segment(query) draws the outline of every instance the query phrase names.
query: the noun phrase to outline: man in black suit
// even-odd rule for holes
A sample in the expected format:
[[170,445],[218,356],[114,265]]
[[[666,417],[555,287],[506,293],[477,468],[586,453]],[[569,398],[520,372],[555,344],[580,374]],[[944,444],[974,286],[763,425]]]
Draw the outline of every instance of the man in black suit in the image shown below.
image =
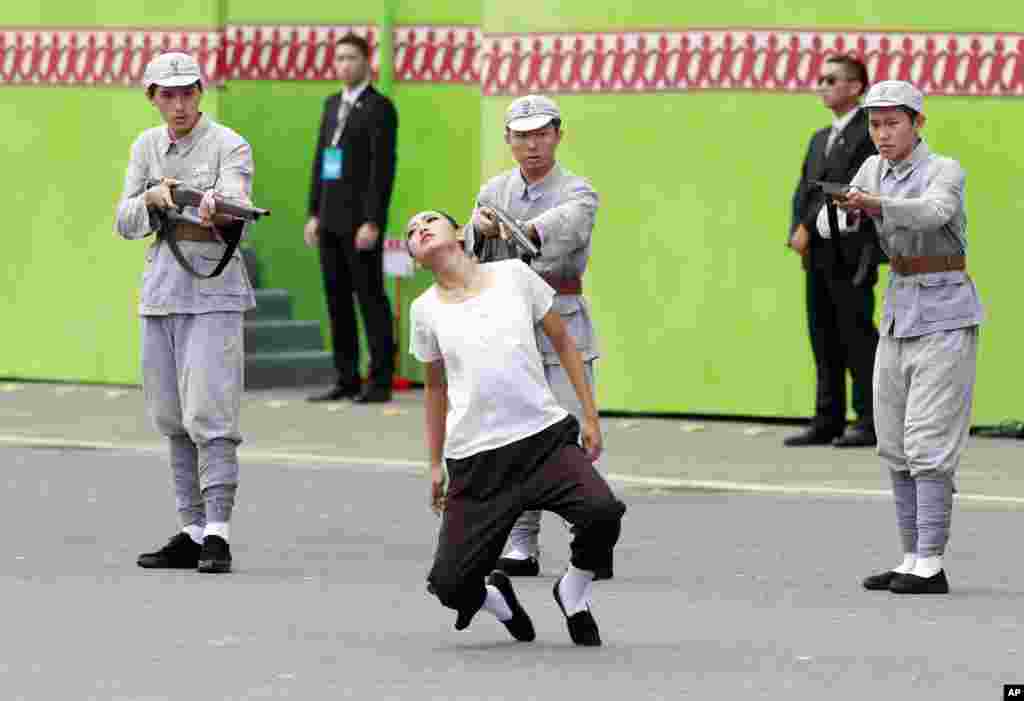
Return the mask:
[[[816,370],[816,404],[814,418],[807,429],[784,440],[785,446],[832,445],[840,447],[876,445],[872,403],[872,377],[878,332],[874,324],[874,286],[878,278],[877,266],[881,256],[873,228],[865,227],[857,234],[841,238],[822,239],[815,223],[824,201],[824,193],[811,182],[817,179],[849,184],[863,162],[877,151],[869,137],[867,116],[858,103],[868,86],[868,74],[863,62],[844,54],[827,59],[819,79],[819,94],[834,116],[832,126],[817,131],[811,139],[793,201],[793,216],[789,245],[802,256],[806,277],[807,316]],[[852,403],[858,421],[846,427],[846,370],[850,370],[853,382]]]
[[[349,33],[338,41],[335,56],[343,90],[327,98],[322,116],[313,168],[308,221],[303,235],[308,246],[318,246],[331,324],[337,380],[335,386],[324,393],[309,397],[310,401],[332,401],[349,398],[361,403],[390,401],[394,363],[394,344],[391,307],[384,288],[382,260],[383,240],[395,172],[397,116],[393,103],[370,85],[370,50],[367,40]],[[365,325],[370,355],[369,380],[364,389],[359,382],[359,347],[352,293],[357,297]]]

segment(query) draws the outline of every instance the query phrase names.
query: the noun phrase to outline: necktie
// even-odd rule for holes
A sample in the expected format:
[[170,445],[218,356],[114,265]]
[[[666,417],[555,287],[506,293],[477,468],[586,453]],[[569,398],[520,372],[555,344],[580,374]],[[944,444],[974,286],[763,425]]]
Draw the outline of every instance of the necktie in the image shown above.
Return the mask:
[[839,135],[839,131],[834,127],[830,131],[827,141],[826,145],[825,154],[827,156],[829,155]]
[[342,98],[339,106],[338,113],[338,123],[331,142],[332,147],[336,147],[344,130],[347,120],[352,108],[352,104]]

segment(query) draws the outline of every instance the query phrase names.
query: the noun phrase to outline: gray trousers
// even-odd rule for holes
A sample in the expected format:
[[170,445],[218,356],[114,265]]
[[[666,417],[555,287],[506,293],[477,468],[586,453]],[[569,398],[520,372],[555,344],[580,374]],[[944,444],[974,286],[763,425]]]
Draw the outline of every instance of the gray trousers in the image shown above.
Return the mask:
[[[516,521],[509,537],[508,550],[516,549],[534,556],[539,555],[539,536],[542,511],[524,511]],[[574,416],[583,425],[583,408],[577,397],[569,377],[561,365],[544,365],[545,375],[551,389],[560,406]],[[585,378],[590,388],[594,389],[593,368],[593,361],[584,361]]]
[[169,438],[170,460],[176,505],[181,526],[196,525],[202,527],[208,522],[228,522],[233,508],[239,473],[237,447],[242,438],[239,428],[239,412],[244,379],[243,312],[213,312],[209,313],[142,317],[142,368],[144,397],[156,429]]
[[977,326],[903,339],[881,336],[877,350],[873,381],[875,423],[879,456],[891,472],[900,534],[905,553],[915,552],[922,557],[942,555],[949,537],[955,474],[968,438],[975,380],[978,339]]

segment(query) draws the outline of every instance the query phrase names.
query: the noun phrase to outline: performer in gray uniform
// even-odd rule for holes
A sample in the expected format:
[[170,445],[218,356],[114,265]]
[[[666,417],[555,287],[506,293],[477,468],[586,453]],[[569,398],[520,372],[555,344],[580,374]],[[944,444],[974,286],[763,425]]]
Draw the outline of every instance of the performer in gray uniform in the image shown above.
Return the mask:
[[[839,209],[834,222],[841,232],[852,231],[869,217],[874,223],[882,246],[892,262],[873,377],[874,407],[879,456],[890,471],[904,558],[897,568],[865,578],[864,588],[904,594],[945,594],[950,590],[942,562],[950,530],[955,473],[968,437],[976,370],[978,328],[984,314],[974,283],[966,271],[966,217],[964,205],[965,174],[957,161],[932,153],[919,133],[925,122],[922,92],[904,81],[885,81],[872,86],[863,105],[869,111],[869,130],[880,155],[868,157],[851,183],[851,192],[835,198]],[[825,206],[818,217],[819,230],[832,232]]]
[[[195,278],[178,263],[161,234],[147,250],[140,305],[142,350],[141,357],[144,396],[158,432],[168,437],[175,498],[181,529],[162,549],[138,556],[138,565],[147,568],[190,568],[205,572],[230,571],[229,524],[238,483],[239,408],[243,382],[243,313],[255,306],[254,294],[238,252],[219,276],[208,279]],[[152,60],[145,69],[144,83],[149,100],[161,114],[166,124],[144,131],[132,145],[123,194],[117,207],[116,232],[126,239],[140,239],[159,229],[158,211],[173,206],[169,184],[182,183],[208,192],[200,208],[187,208],[185,213],[200,217],[204,226],[179,222],[173,233],[185,258],[199,274],[210,274],[226,249],[214,227],[228,223],[216,210],[212,194],[249,201],[254,166],[250,146],[242,137],[198,111],[204,90],[199,67],[191,55],[167,52]]]
[[[586,379],[593,391],[594,384],[594,362],[599,356],[595,332],[587,302],[582,293],[582,279],[591,253],[591,236],[599,203],[597,194],[587,180],[568,171],[558,164],[555,155],[563,134],[560,110],[554,101],[545,96],[529,95],[517,99],[508,107],[505,117],[505,140],[519,166],[489,180],[480,190],[471,220],[462,233],[467,251],[481,262],[520,257],[522,253],[513,241],[505,239],[491,206],[499,207],[513,218],[522,222],[540,251],[540,256],[530,262],[532,267],[557,293],[553,307],[561,316],[583,359]],[[512,576],[534,576],[539,574],[539,539],[541,511],[527,511],[514,525],[505,554],[499,561],[499,568]],[[582,422],[582,407],[550,341],[542,329],[538,326],[537,339],[549,384],[559,404]]]

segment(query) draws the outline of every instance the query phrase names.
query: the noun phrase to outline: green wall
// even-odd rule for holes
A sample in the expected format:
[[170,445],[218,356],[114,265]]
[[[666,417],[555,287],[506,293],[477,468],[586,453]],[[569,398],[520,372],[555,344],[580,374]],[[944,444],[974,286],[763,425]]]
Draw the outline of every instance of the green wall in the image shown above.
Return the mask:
[[[712,91],[691,93],[561,95],[567,133],[559,155],[565,166],[592,179],[602,198],[587,286],[603,346],[599,386],[601,405],[608,410],[805,416],[812,408],[813,372],[804,319],[803,278],[796,257],[783,248],[792,191],[808,137],[829,118],[813,95]],[[0,376],[133,383],[138,381],[136,306],[144,243],[120,241],[111,230],[129,145],[138,132],[158,121],[140,91],[115,88],[4,88],[0,117],[5,133],[0,184],[15,195],[8,206],[9,234],[0,291],[0,312],[11,330],[0,352]],[[924,14],[918,6],[871,0],[783,7],[776,2],[731,0],[708,4],[522,0],[514,6],[497,0],[402,0],[359,6],[304,0],[282,5],[266,0],[163,3],[111,0],[70,5],[24,4],[5,9],[3,21],[7,26],[214,27],[230,24],[478,24],[488,33],[706,27],[853,27],[947,31],[1015,31],[1024,25],[1024,6],[1008,2],[932,4]],[[1015,264],[1024,246],[1012,232],[1024,209],[1011,189],[1021,142],[1022,99],[929,98],[926,135],[935,150],[959,158],[968,172],[970,266],[990,314],[981,345],[975,422],[991,423],[1022,414],[1012,381],[1020,335],[1014,324]],[[296,316],[322,320],[326,337],[326,313],[316,254],[301,244],[313,143],[323,98],[339,86],[313,82],[235,81],[206,95],[204,108],[246,136],[256,148],[256,200],[275,210],[253,233],[265,285],[287,287],[295,294]],[[388,234],[398,238],[409,215],[425,207],[444,208],[464,220],[481,180],[512,164],[502,139],[502,114],[509,97],[481,97],[477,87],[393,82],[390,93],[400,111],[399,166]],[[390,291],[400,299],[399,312],[430,282],[423,272]],[[406,353],[407,321],[402,317],[400,373],[417,380],[421,369]],[[972,20],[984,15],[984,29]]]
[[[558,95],[567,129],[559,157],[570,169],[591,179],[602,197],[586,285],[603,346],[599,370],[599,403],[604,410],[798,416],[813,412],[814,375],[804,312],[803,274],[796,256],[782,247],[789,225],[791,198],[808,138],[831,118],[813,95],[711,91],[691,93]],[[931,120],[924,131],[934,150],[960,159],[968,174],[970,267],[990,316],[981,342],[975,423],[992,423],[1024,414],[1024,405],[1014,386],[1021,335],[1012,318],[1018,290],[1013,267],[1024,251],[1020,237],[1000,235],[1024,216],[1024,203],[1012,190],[1017,155],[1024,146],[1024,138],[1015,127],[1024,115],[1024,101],[1018,98],[938,98],[925,102]],[[798,27],[829,26],[970,31],[978,12],[950,3],[933,4],[925,14],[916,5],[867,0],[840,5],[817,2],[798,8],[767,1],[725,0],[711,4],[655,2],[624,6],[613,2],[524,0],[513,7],[497,0],[484,0],[484,31],[496,33],[672,27]],[[483,98],[482,157],[484,175],[512,166],[503,138],[501,116],[509,97]],[[1024,5],[998,1],[996,14],[985,14],[987,30],[1017,31],[1024,23]],[[886,267],[876,292],[881,303]]]
[[[0,292],[0,316],[6,328],[0,352],[0,377],[130,383],[139,382],[137,301],[145,242],[127,242],[114,234],[114,218],[132,140],[143,130],[161,122],[141,89],[4,86],[0,88],[0,121],[5,135],[0,150],[0,190],[13,194],[5,199],[5,251]],[[219,24],[218,3],[191,1],[170,5],[152,2],[140,3],[117,0],[104,2],[6,4],[2,17],[5,26],[119,26],[214,27]],[[210,89],[204,98],[204,110],[217,116],[221,91]]]

